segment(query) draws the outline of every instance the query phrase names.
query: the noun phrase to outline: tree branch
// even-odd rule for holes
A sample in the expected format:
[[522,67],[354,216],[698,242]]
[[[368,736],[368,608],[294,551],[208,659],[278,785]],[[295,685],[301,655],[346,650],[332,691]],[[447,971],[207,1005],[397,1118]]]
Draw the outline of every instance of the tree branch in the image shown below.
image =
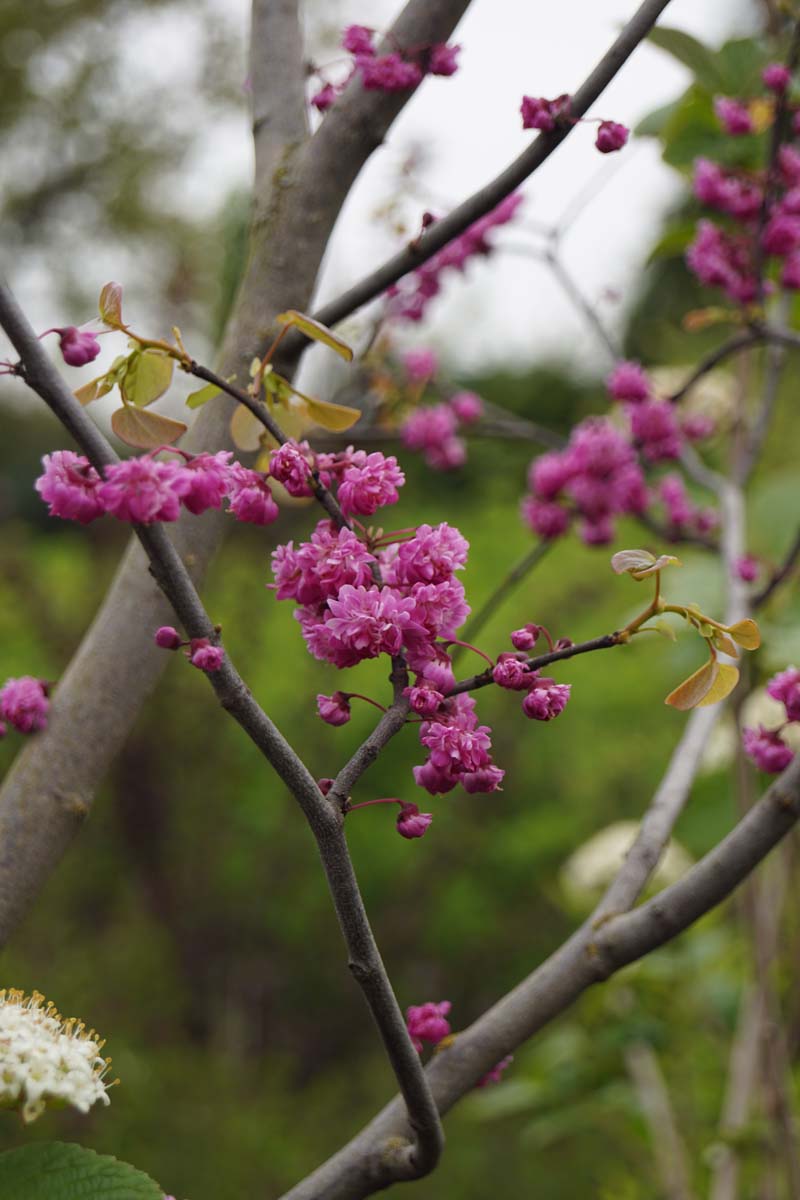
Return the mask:
[[[350,960],[350,968],[363,993],[377,1025],[408,1110],[413,1137],[386,1156],[390,1177],[411,1178],[427,1173],[435,1166],[443,1145],[443,1135],[435,1103],[375,943],[344,838],[342,812],[324,796],[305,765],[253,697],[227,653],[219,670],[205,673],[222,707],[233,717],[259,749],[298,802],[315,837]],[[0,283],[0,321],[21,357],[23,377],[67,428],[98,471],[117,461],[117,456],[56,371],[6,286]],[[133,528],[148,557],[152,573],[190,637],[215,637],[215,628],[180,557],[161,523]],[[41,880],[40,861],[60,855],[60,830],[31,828],[31,809],[37,808],[38,795],[27,795],[25,808],[6,815],[0,825],[0,843],[6,868],[9,854],[14,854],[14,877],[24,906],[35,896]],[[16,922],[20,900],[16,898],[0,916],[0,939],[4,940]],[[55,793],[63,791],[61,763],[55,758],[48,763]],[[61,693],[57,687],[52,717],[59,716]],[[87,725],[78,723],[77,734],[86,741]],[[48,729],[35,739],[47,742]]]
[[[564,125],[548,133],[540,133],[526,150],[493,180],[428,229],[417,239],[335,300],[322,306],[314,318],[326,325],[334,325],[385,291],[388,287],[432,257],[441,248],[494,208],[533,174],[571,132],[572,125]],[[653,26],[670,0],[645,0],[603,57],[571,99],[571,114],[580,118],[601,94]]]

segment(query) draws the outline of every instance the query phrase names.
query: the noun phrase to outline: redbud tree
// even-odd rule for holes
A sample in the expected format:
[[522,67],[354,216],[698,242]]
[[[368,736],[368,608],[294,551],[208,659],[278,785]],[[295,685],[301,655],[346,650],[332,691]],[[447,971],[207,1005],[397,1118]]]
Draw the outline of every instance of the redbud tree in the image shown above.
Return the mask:
[[[517,1050],[589,988],[662,946],[728,897],[791,830],[800,815],[800,770],[792,749],[800,718],[800,671],[788,662],[765,685],[781,716],[743,727],[742,754],[773,780],[721,842],[648,900],[641,899],[690,795],[695,774],[724,704],[737,704],[742,660],[762,645],[756,614],[790,585],[800,544],[788,529],[784,561],[768,564],[749,548],[746,493],[774,415],[777,376],[799,341],[786,300],[800,288],[800,23],[779,13],[748,90],[714,93],[706,114],[726,148],[723,161],[698,156],[691,183],[700,214],[685,247],[685,267],[703,288],[707,304],[684,315],[688,328],[721,329],[717,342],[673,388],[659,382],[658,365],[611,356],[603,409],[577,423],[565,438],[539,424],[536,410],[521,420],[446,380],[432,350],[395,351],[390,335],[404,324],[423,328],[429,308],[521,218],[525,183],[580,124],[592,124],[595,155],[625,154],[630,130],[600,108],[604,89],[648,35],[688,55],[675,31],[653,30],[669,0],[644,0],[580,87],[552,98],[537,95],[535,80],[520,81],[519,110],[508,117],[530,132],[530,145],[498,176],[447,214],[420,211],[418,232],[396,254],[316,312],[311,298],[334,223],[359,172],[416,90],[457,73],[470,52],[454,32],[469,0],[410,0],[390,30],[352,24],[341,33],[341,57],[330,66],[306,66],[296,0],[253,0],[250,88],[255,156],[249,257],[215,364],[201,363],[177,327],[157,328],[146,312],[130,312],[118,281],[101,287],[97,313],[68,313],[57,327],[36,331],[7,285],[0,286],[0,321],[8,340],[0,372],[42,398],[62,427],[31,486],[55,521],[128,523],[134,538],[102,609],[61,680],[11,676],[0,689],[2,735],[20,740],[20,753],[0,792],[0,937],[8,942],[77,833],[103,778],[170,654],[220,701],[219,720],[235,720],[288,791],[316,841],[350,972],[372,1019],[400,1093],[339,1151],[285,1194],[293,1200],[363,1197],[434,1171],[444,1148],[443,1117],[473,1088],[503,1087]],[[347,830],[379,808],[374,835],[416,842],[437,836],[437,811],[465,793],[495,807],[515,785],[480,710],[486,688],[504,694],[505,720],[521,739],[533,723],[567,722],[580,697],[577,657],[637,655],[645,672],[653,633],[696,643],[701,663],[664,698],[670,711],[690,714],[622,862],[593,911],[557,951],[470,1025],[442,996],[396,996],[373,933],[348,849]],[[331,774],[315,778],[267,695],[255,696],[201,593],[212,554],[244,524],[262,527],[271,550],[267,603],[292,602],[297,636],[281,655],[313,655],[328,671],[329,689],[307,699],[330,746]],[[471,552],[454,509],[447,520],[403,523],[404,456],[419,456],[431,472],[458,472],[480,441],[504,431],[536,443],[516,514],[534,538],[532,550],[476,612],[460,578]],[[0,991],[1,1100],[29,1124],[51,1106],[108,1104],[111,1080],[102,1040],[34,993]],[[480,637],[488,612],[535,567],[547,571],[559,542],[572,537],[591,549],[592,581],[626,575],[634,614],[580,642],[532,612],[498,646]],[[72,1144],[24,1143],[0,1156],[0,1181],[11,1196],[37,1178],[37,1197],[102,1196],[113,1186],[144,1200],[174,1185]],[[696,388],[721,361],[750,354],[762,374],[727,427],[691,405]],[[373,403],[299,390],[298,363],[311,342],[361,372]],[[682,543],[713,557],[727,596],[724,611],[707,611],[680,589]],[[391,797],[372,793],[368,769],[395,739],[408,759]],[[361,704],[375,711],[374,727],[346,761],[337,760],[335,733]],[[375,330],[358,357],[338,326],[372,300],[380,301]],[[184,421],[157,409],[178,372],[195,378]],[[639,1047],[630,1069],[650,1097],[662,1091],[656,1063]],[[106,338],[116,351],[110,367],[77,388],[69,371],[96,361]],[[300,502],[308,521],[300,537],[281,535],[284,510]],[[91,404],[112,396],[111,441],[93,418]],[[358,668],[371,659],[384,669],[381,689],[361,683]],[[641,549],[618,544],[621,519],[637,522]],[[737,1156],[727,1150],[717,1174],[730,1180]],[[676,1164],[659,1159],[667,1191]]]

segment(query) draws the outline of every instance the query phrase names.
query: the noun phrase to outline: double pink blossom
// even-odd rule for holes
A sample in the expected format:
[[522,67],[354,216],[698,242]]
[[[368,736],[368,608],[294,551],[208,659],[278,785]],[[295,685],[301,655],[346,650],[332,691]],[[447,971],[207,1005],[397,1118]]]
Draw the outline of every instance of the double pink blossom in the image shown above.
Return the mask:
[[85,457],[68,450],[61,450],[45,456],[42,460],[44,472],[35,482],[36,490],[47,504],[49,515],[88,524],[106,511],[98,493],[101,482],[101,478]]
[[47,696],[47,685],[42,681],[31,676],[8,679],[0,690],[0,718],[10,724],[19,732],[25,734],[40,731],[46,728],[50,703]]

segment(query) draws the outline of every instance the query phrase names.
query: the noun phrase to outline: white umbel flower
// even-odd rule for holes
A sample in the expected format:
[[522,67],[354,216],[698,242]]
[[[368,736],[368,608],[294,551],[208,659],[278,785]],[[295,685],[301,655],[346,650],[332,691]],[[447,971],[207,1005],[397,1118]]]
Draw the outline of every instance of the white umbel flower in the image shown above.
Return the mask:
[[93,1030],[86,1032],[84,1024],[73,1018],[64,1021],[51,1002],[36,991],[29,996],[17,989],[1,989],[0,994],[0,1108],[18,1108],[26,1123],[35,1120],[48,1105],[55,1107],[74,1106],[85,1114],[97,1101],[108,1106],[107,1084],[103,1081],[112,1060],[100,1056],[103,1045]]

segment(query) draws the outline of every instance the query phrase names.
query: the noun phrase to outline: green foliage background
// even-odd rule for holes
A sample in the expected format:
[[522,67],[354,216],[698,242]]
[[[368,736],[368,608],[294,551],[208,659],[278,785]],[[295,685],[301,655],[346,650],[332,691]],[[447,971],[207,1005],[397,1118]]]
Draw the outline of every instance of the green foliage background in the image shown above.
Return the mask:
[[[280,1194],[355,1131],[394,1090],[370,1018],[350,977],[311,835],[290,799],[237,727],[223,718],[201,677],[176,655],[101,793],[88,824],[3,959],[3,984],[38,989],[107,1034],[120,1085],[109,1109],[85,1118],[63,1111],[24,1131],[8,1115],[0,1125],[0,1150],[43,1139],[75,1140],[138,1165],[179,1198],[227,1200]],[[574,685],[565,716],[547,727],[523,719],[516,696],[489,689],[478,698],[482,718],[493,727],[497,761],[507,768],[505,791],[489,798],[455,793],[429,802],[436,821],[424,841],[408,843],[394,835],[389,811],[369,809],[348,820],[349,839],[369,911],[402,1005],[449,997],[456,1029],[467,1024],[560,944],[582,915],[562,892],[558,873],[573,850],[606,824],[643,813],[685,720],[662,704],[665,693],[701,661],[699,646],[685,635],[673,646],[656,638],[563,665],[557,677]],[[684,939],[583,1000],[518,1055],[503,1084],[470,1097],[448,1120],[448,1153],[434,1178],[406,1187],[409,1197],[460,1200],[530,1195],[641,1200],[657,1194],[651,1146],[625,1067],[625,1047],[642,1038],[656,1049],[669,1084],[699,1188],[705,1186],[740,993],[750,964],[730,906]],[[1,515],[4,527],[0,590],[1,672],[58,679],[104,591],[125,542],[125,531],[109,520],[83,530],[47,518],[31,487],[40,456],[65,440],[36,406],[15,403],[3,412]],[[303,536],[316,514],[298,506],[267,531],[233,527],[206,592],[207,603],[253,690],[318,776],[332,775],[373,724],[365,705],[338,731],[315,718],[314,694],[338,687],[337,673],[308,657],[288,606],[264,590],[273,543]],[[513,443],[474,446],[465,471],[435,477],[406,455],[409,480],[393,523],[452,521],[472,543],[466,593],[475,609],[531,543],[516,514],[531,448]],[[490,623],[479,643],[491,654],[508,647],[508,631],[532,619],[576,640],[615,629],[641,605],[641,586],[611,575],[608,550],[588,550],[571,539],[557,546]],[[679,263],[681,212],[649,266],[627,349],[651,362],[688,363],[721,334],[685,335],[679,314],[699,301]],[[751,550],[778,559],[799,514],[790,374],[751,501]],[[578,417],[605,409],[602,386],[578,382],[557,362],[517,375],[464,380],[498,403],[566,431]],[[704,853],[735,820],[729,777],[721,772],[700,778],[677,835],[693,855]],[[387,795],[417,800],[410,767],[422,759],[410,728],[360,782],[355,800]],[[707,556],[689,550],[667,590],[719,609],[723,584]],[[768,647],[752,663],[753,680],[790,658],[796,612],[787,596],[767,616]],[[782,978],[793,1054],[800,1042],[800,1015],[791,985],[800,929],[789,915]],[[772,1130],[756,1122],[744,1142],[753,1179],[770,1154]],[[347,686],[386,695],[385,666],[366,663]],[[175,232],[155,211],[144,217],[141,235],[152,252]],[[212,314],[217,297],[197,283],[186,292],[197,311]],[[640,527],[622,527],[617,546],[642,544]],[[0,766],[8,766],[16,746],[12,737],[0,744]],[[18,123],[31,110],[25,96],[5,120]],[[131,145],[123,138],[109,161],[126,163]]]

